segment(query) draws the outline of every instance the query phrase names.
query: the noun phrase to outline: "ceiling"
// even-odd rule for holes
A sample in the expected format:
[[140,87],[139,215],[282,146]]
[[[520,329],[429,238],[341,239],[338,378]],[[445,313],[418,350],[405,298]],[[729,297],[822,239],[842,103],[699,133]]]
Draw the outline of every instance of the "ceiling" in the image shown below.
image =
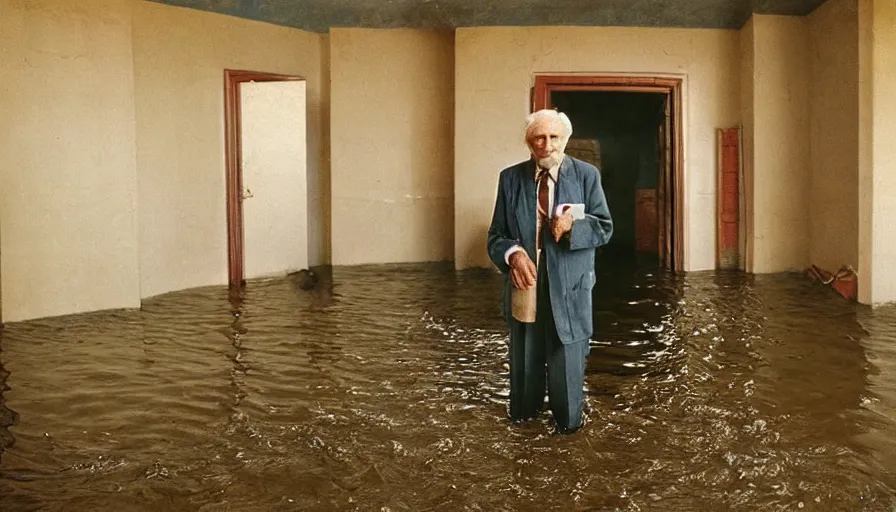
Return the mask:
[[453,28],[469,26],[517,26],[550,25],[678,27],[701,28],[740,28],[752,13],[794,15],[807,15],[826,0],[150,0],[156,2],[214,12],[317,32],[325,32],[332,27],[407,28]]

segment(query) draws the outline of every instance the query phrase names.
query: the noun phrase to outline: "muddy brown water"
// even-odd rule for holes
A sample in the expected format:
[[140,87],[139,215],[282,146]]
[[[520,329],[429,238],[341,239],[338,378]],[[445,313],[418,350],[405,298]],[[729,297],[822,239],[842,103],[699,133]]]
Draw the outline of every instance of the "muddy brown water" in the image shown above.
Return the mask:
[[488,270],[456,272],[445,264],[335,268],[311,291],[301,290],[295,277],[252,282],[240,296],[218,286],[174,293],[148,300],[141,310],[102,312],[7,325],[0,333],[0,507],[3,511],[192,510],[210,511],[323,510],[527,510],[714,511],[737,510],[894,510],[896,503],[896,311],[851,305],[800,275],[757,276],[718,272],[677,275],[636,268],[601,271],[595,293],[595,334],[586,377],[589,407],[586,427],[573,436],[554,436],[548,417],[520,427],[507,422],[506,330],[499,313],[500,277]]

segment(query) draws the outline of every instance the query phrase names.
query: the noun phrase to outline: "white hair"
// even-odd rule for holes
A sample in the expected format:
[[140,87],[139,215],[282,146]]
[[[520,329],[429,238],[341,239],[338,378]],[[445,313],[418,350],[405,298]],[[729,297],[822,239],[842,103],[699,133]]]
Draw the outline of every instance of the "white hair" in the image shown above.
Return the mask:
[[524,138],[528,146],[528,141],[530,132],[535,123],[544,119],[559,121],[565,130],[563,137],[563,147],[565,147],[573,132],[573,128],[570,120],[564,113],[551,109],[544,109],[531,113],[526,118],[526,122]]

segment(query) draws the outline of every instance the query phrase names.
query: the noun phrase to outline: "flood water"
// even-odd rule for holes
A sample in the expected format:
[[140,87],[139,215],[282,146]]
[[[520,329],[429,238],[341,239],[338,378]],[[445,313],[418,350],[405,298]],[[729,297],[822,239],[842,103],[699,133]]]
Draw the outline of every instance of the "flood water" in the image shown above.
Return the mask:
[[440,264],[335,268],[311,291],[301,290],[296,277],[252,282],[240,296],[216,287],[174,293],[147,301],[141,311],[103,312],[8,325],[0,334],[0,504],[2,511],[195,510],[207,511],[330,510],[418,511],[588,510],[655,511],[798,510],[888,511],[896,508],[896,311],[852,305],[801,275],[747,276],[737,273],[670,274],[637,268],[602,270],[595,291],[595,332],[586,378],[589,402],[586,427],[571,437],[554,435],[549,418],[514,427],[507,420],[506,328],[500,316],[500,277],[491,271],[456,272]]

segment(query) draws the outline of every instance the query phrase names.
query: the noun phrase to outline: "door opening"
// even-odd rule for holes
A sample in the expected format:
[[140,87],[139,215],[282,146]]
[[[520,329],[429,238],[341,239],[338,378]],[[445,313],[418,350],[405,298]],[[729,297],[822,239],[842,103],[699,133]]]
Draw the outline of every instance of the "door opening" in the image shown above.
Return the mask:
[[602,252],[610,256],[633,257],[655,263],[669,270],[684,270],[684,206],[681,125],[681,80],[668,78],[609,77],[597,76],[539,76],[535,80],[532,109],[553,108],[565,112],[573,122],[574,133],[567,150],[570,155],[595,164],[601,171],[603,185],[614,221],[614,237]]
[[664,131],[666,94],[657,93],[606,92],[602,91],[561,91],[552,94],[553,106],[569,115],[574,127],[574,132],[567,149],[567,154],[596,165],[601,173],[602,183],[614,222],[614,234],[608,245],[601,249],[601,257],[621,261],[636,261],[642,264],[661,265],[661,234],[658,202],[665,146]]
[[306,113],[305,98],[305,81],[301,77],[225,69],[225,148],[228,246],[228,282],[231,287],[243,286],[247,278],[281,274],[307,267]]

